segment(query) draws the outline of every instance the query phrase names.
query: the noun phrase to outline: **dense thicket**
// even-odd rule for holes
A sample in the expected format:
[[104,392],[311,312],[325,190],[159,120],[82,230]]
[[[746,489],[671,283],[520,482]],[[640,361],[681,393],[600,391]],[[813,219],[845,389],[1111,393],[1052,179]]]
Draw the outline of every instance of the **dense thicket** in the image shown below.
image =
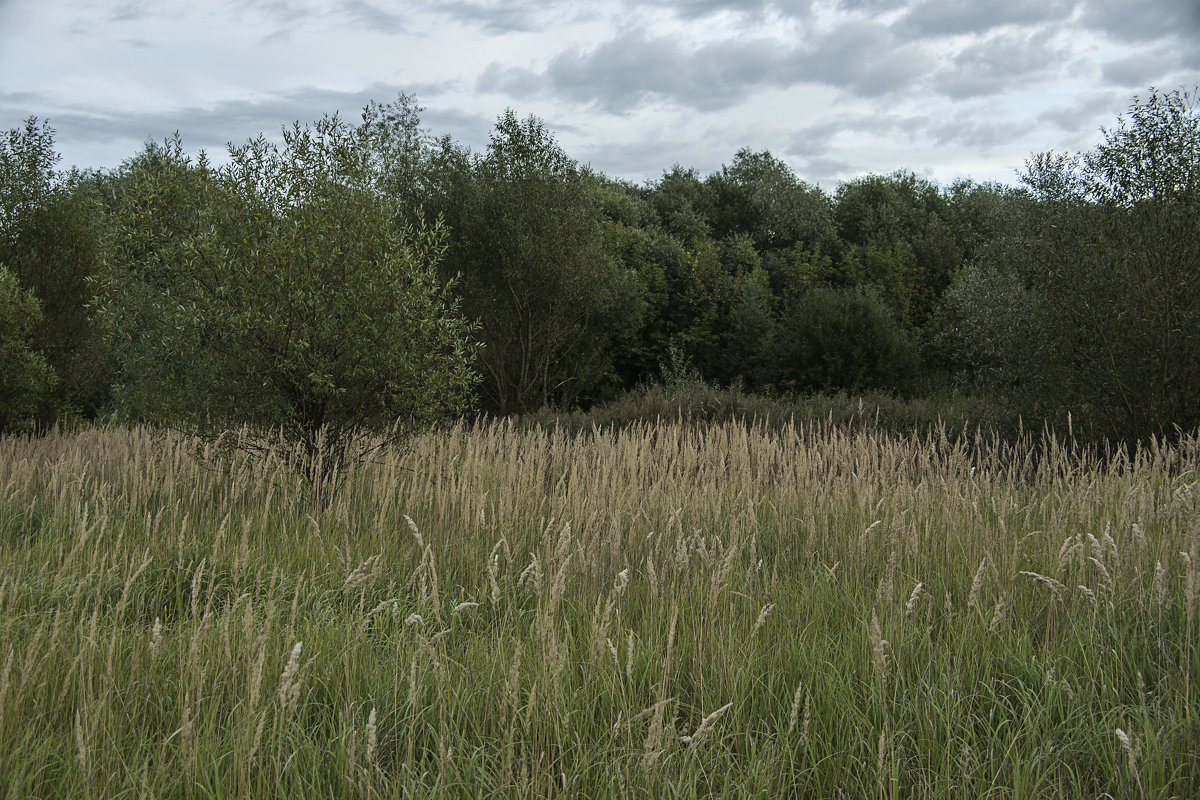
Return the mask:
[[[1137,101],[1096,149],[1080,156],[1032,156],[1019,187],[961,181],[945,188],[910,172],[861,176],[830,191],[805,183],[772,153],[743,150],[709,176],[677,164],[643,186],[613,180],[573,161],[540,119],[501,114],[486,150],[477,153],[424,129],[413,97],[369,105],[329,163],[354,161],[354,180],[325,176],[319,158],[307,164],[266,216],[259,215],[272,151],[261,140],[233,150],[234,167],[218,170],[185,161],[178,143],[150,146],[114,173],[57,172],[52,129],[34,120],[0,141],[0,258],[42,310],[41,320],[27,323],[26,344],[57,376],[22,414],[45,425],[68,414],[231,419],[208,394],[131,391],[131,387],[182,386],[169,359],[131,358],[151,343],[218,342],[231,354],[220,360],[180,360],[252,395],[300,362],[290,344],[297,320],[341,333],[348,347],[324,350],[328,366],[297,377],[318,384],[347,364],[396,364],[384,341],[403,346],[408,366],[423,346],[421,315],[389,308],[394,288],[372,294],[387,252],[419,253],[400,273],[433,264],[446,299],[478,327],[447,329],[439,347],[461,347],[479,378],[477,408],[503,414],[587,406],[686,372],[714,384],[774,394],[814,390],[987,394],[1027,426],[1070,419],[1074,430],[1095,439],[1135,440],[1195,427],[1200,420],[1200,215],[1197,211],[1200,123],[1194,96],[1174,91]],[[316,313],[282,276],[304,263],[309,287],[344,305],[347,315]],[[351,419],[349,393],[337,412],[308,414],[306,425]],[[245,284],[208,281],[205,270],[236,272]],[[219,301],[202,315],[191,308],[198,291]],[[109,309],[107,345],[96,327],[98,308]],[[293,420],[268,403],[260,422]],[[96,301],[97,286],[126,305]],[[471,382],[455,371],[454,394]]]
[[149,149],[122,171],[107,265],[94,308],[118,364],[116,396],[125,412],[158,422],[181,425],[209,439],[244,425],[256,447],[280,440],[299,447],[304,469],[318,482],[387,440],[400,440],[431,423],[461,412],[475,386],[473,330],[438,277],[437,264],[445,248],[442,226],[404,226],[377,187],[379,178],[359,130],[329,116],[311,126],[286,129],[281,147],[260,138],[230,150],[228,165],[213,169],[204,158],[192,164],[176,141]]
[[93,292],[88,282],[100,271],[101,246],[109,219],[100,197],[100,176],[58,171],[51,127],[32,118],[22,128],[9,131],[0,140],[0,258],[22,287],[34,295],[42,312],[29,331],[29,343],[54,372],[53,390],[42,393],[30,413],[43,425],[65,417],[95,415],[110,403],[111,365],[98,332],[86,308]]

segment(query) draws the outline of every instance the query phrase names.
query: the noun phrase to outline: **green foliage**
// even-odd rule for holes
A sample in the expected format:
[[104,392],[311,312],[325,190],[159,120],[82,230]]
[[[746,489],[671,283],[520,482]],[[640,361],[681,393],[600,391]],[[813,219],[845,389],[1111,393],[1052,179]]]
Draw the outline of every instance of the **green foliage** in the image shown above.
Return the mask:
[[730,369],[736,376],[740,377],[752,388],[760,388],[771,379],[771,349],[776,333],[776,325],[773,312],[775,303],[766,272],[760,268],[742,276],[739,285],[739,296],[731,311],[730,324],[726,347],[726,356],[730,363]]
[[118,396],[127,415],[178,425],[211,439],[244,424],[258,441],[280,438],[299,447],[310,476],[318,480],[366,454],[381,441],[401,441],[418,428],[459,412],[469,400],[474,384],[472,330],[451,302],[435,271],[446,245],[441,225],[406,227],[397,222],[393,207],[374,190],[379,179],[360,132],[328,116],[312,126],[285,129],[282,148],[257,139],[230,149],[230,164],[214,170],[203,157],[194,165],[184,154],[178,139],[148,149],[125,168],[116,239],[99,309],[121,367]]
[[903,390],[912,384],[917,367],[915,348],[897,319],[882,302],[871,294],[850,290],[816,289],[804,295],[785,312],[779,324],[776,348],[776,383],[781,386],[805,391],[839,389],[853,392],[870,389]]
[[714,192],[700,177],[695,169],[685,169],[677,164],[671,170],[666,172],[650,194],[650,201],[667,232],[682,243],[688,245],[709,237],[712,231],[712,222],[716,213]]
[[829,288],[846,285],[846,276],[835,266],[832,258],[820,248],[810,249],[802,245],[797,245],[787,256],[781,267],[781,284],[780,297],[786,303],[793,303],[810,290],[818,287]]
[[831,199],[818,187],[810,186],[799,179],[786,164],[767,151],[757,152],[742,148],[735,156],[734,160],[708,179],[716,199],[715,230],[720,237],[741,233],[750,236],[759,252],[768,260],[797,246],[833,248],[837,243]]
[[[969,266],[959,274],[944,296],[934,315],[931,348],[937,361],[954,373],[958,385],[976,384],[1000,393],[1030,390],[1029,381],[1045,379],[1047,364],[1036,370],[1030,369],[1038,332],[1037,320],[1040,308],[1035,297],[1014,271],[1000,269],[988,262]],[[1038,386],[1041,392],[1049,392],[1050,386]]]
[[640,326],[643,304],[637,274],[617,261],[606,249],[596,182],[563,152],[541,120],[531,117],[521,122],[510,109],[499,119],[485,156],[462,163],[442,207],[453,233],[444,272],[462,275],[459,287],[467,313],[481,322],[481,392],[488,407],[501,413],[525,411],[549,404],[569,405],[597,388],[612,373],[612,344]]
[[690,357],[672,341],[667,347],[666,356],[659,364],[659,374],[662,386],[669,394],[675,394],[704,385],[703,376],[695,367]]
[[0,262],[0,433],[29,430],[39,403],[55,384],[54,373],[42,355],[32,349],[30,342],[31,333],[41,318],[40,306],[33,293],[20,287],[15,275]]
[[[867,267],[867,277],[878,289],[898,315],[913,324],[923,323],[936,299],[949,284],[951,274],[961,265],[964,253],[956,234],[954,209],[937,185],[910,172],[901,171],[887,176],[871,175],[842,184],[837,190],[834,214],[841,237],[854,252],[859,263],[880,262]],[[854,268],[847,266],[844,271],[852,272]]]
[[942,394],[901,397],[892,392],[880,390],[848,394],[844,392],[769,394],[748,392],[737,386],[722,388],[703,381],[676,348],[678,363],[664,365],[662,382],[643,385],[585,411],[541,410],[518,418],[521,426],[551,428],[574,432],[624,428],[676,421],[689,425],[704,426],[727,423],[758,424],[777,429],[806,423],[828,425],[844,431],[875,430],[904,435],[939,436],[947,431],[958,432],[991,428],[1001,411],[984,397]]
[[[1019,236],[988,253],[995,272],[1011,271],[1016,278],[997,278],[1022,295],[998,307],[1034,307],[1032,313],[1020,312],[1027,330],[998,340],[996,357],[1015,378],[1007,396],[1028,417],[1060,420],[1071,414],[1075,430],[1095,438],[1133,440],[1174,435],[1175,426],[1191,431],[1200,423],[1200,213],[1200,117],[1194,96],[1176,92],[1140,100],[1094,150],[1077,158],[1043,153],[1030,160],[1023,178],[1036,201],[1028,205]],[[985,327],[995,308],[977,303],[968,326]]]
[[841,274],[847,285],[872,289],[898,319],[912,325],[917,295],[922,291],[912,248],[906,243],[899,240],[887,246],[872,240],[867,246],[850,251],[844,257],[841,266]]
[[22,129],[10,130],[0,141],[0,260],[39,301],[42,315],[30,333],[31,346],[44,357],[59,378],[54,391],[45,395],[38,416],[44,425],[65,414],[80,413],[91,416],[108,403],[111,364],[87,308],[94,294],[90,280],[99,270],[106,223],[97,176],[57,173],[53,128],[30,117]]

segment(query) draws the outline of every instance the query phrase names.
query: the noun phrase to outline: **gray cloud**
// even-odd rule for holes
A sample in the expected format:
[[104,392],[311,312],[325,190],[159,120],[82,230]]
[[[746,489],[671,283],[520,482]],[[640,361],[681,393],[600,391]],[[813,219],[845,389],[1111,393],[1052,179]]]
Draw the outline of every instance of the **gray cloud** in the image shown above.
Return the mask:
[[803,158],[791,165],[798,178],[808,183],[816,185],[828,190],[834,189],[838,183],[854,174],[857,170],[851,162],[838,158],[822,156]]
[[1052,73],[1067,57],[1066,51],[1052,42],[1053,30],[1046,29],[1032,33],[1010,32],[994,34],[981,42],[971,44],[962,49],[934,79],[934,87],[953,99],[959,99],[999,94],[1016,87],[1027,88],[1033,82]]
[[1193,52],[1200,47],[1197,43],[1200,36],[1200,4],[1192,0],[1140,0],[1134,3],[1127,0],[1082,0],[1080,22],[1085,27],[1102,32],[1115,39],[1123,41],[1146,41],[1162,39],[1177,35],[1185,43],[1185,47]]
[[682,152],[687,151],[689,155],[688,166],[707,172],[718,168],[722,157],[726,155],[711,147],[712,152],[705,152],[702,135],[699,141],[680,141],[678,134],[668,131],[652,131],[631,141],[602,143],[583,148],[578,153],[581,163],[603,164],[603,170],[608,176],[638,181],[659,176],[681,157]]
[[927,115],[904,115],[883,112],[875,114],[858,114],[840,115],[827,121],[802,128],[794,132],[785,152],[800,157],[824,154],[831,149],[839,136],[849,134],[863,134],[876,137],[890,137],[898,134],[910,140],[919,135],[929,127],[930,119]]
[[507,93],[520,98],[530,97],[545,89],[546,83],[545,76],[528,69],[503,67],[498,62],[491,62],[476,80],[476,89],[485,92]]
[[1042,112],[1037,116],[1038,121],[1046,123],[1071,134],[1090,133],[1096,130],[1103,121],[1109,120],[1122,111],[1128,102],[1128,96],[1118,91],[1107,91],[1091,93],[1078,97],[1073,103],[1056,106]]
[[623,111],[654,98],[668,99],[700,110],[715,110],[736,104],[747,87],[777,82],[782,60],[778,45],[768,40],[734,40],[711,43],[689,52],[673,41],[639,36],[612,40],[587,53],[572,50],[557,56],[549,65],[547,76],[557,92],[580,102],[596,102],[608,111]]
[[498,33],[535,31],[544,27],[544,17],[547,11],[554,3],[550,2],[534,5],[516,0],[454,0],[450,2],[439,2],[435,0],[430,5],[439,12],[457,20],[473,24],[478,24],[486,30]]
[[906,88],[928,71],[932,62],[927,52],[918,45],[899,42],[887,27],[871,21],[849,21],[817,40],[813,48],[799,52],[794,60],[795,78],[849,90],[862,97],[876,97]]
[[913,4],[895,25],[899,33],[921,37],[975,33],[980,35],[1002,25],[1017,24],[1029,25],[1059,22],[1071,14],[1074,3],[1067,0],[1006,0],[1002,2],[964,2],[960,0],[925,0]]
[[374,32],[393,34],[404,32],[405,28],[402,17],[364,0],[346,0],[341,8],[351,21]]
[[674,38],[650,38],[642,30],[610,40],[587,51],[571,48],[554,57],[543,72],[491,64],[477,80],[480,91],[506,92],[522,98],[548,92],[616,114],[659,100],[708,112],[737,105],[753,88],[786,87],[801,83],[823,84],[845,89],[864,97],[876,97],[905,87],[929,70],[930,58],[917,46],[898,43],[884,25],[854,19],[809,42],[791,46],[769,38],[732,38],[687,49]]
[[114,6],[108,18],[114,22],[128,22],[137,21],[150,16],[154,9],[144,0],[129,0]]
[[606,42],[587,52],[572,48],[554,57],[543,73],[525,69],[505,69],[493,64],[480,77],[477,87],[484,91],[502,91],[525,97],[548,90],[577,102],[593,104],[611,113],[622,113],[658,97],[706,111],[732,105],[745,87],[762,83],[779,67],[781,61],[775,43],[762,40],[719,42],[688,52],[673,39],[651,39],[639,32]]
[[1158,48],[1151,50],[1137,52],[1131,55],[1103,63],[1101,73],[1104,83],[1115,86],[1130,88],[1143,88],[1160,79],[1178,66],[1178,54]]
[[928,130],[928,134],[937,145],[958,145],[984,152],[999,146],[1009,145],[1018,140],[1030,130],[1027,122],[989,119],[977,112],[959,112],[949,119],[931,125]]
[[648,0],[628,0],[626,6],[644,9],[647,5],[669,8],[678,18],[692,20],[723,12],[731,12],[755,18],[760,18],[771,12],[787,17],[805,18],[811,14],[814,0]]
[[869,14],[881,14],[894,11],[906,5],[911,0],[841,0],[838,4],[843,10],[862,12]]
[[828,152],[838,134],[848,129],[845,120],[836,120],[807,126],[793,132],[790,142],[784,152],[796,156],[811,157]]
[[795,131],[783,152],[792,164],[798,176],[807,181],[829,188],[870,168],[869,150],[863,150],[858,164],[837,152],[838,140],[849,136],[862,135],[882,139],[913,141],[925,133],[930,124],[930,118],[925,115],[884,114],[856,114],[840,115],[828,121],[805,127]]

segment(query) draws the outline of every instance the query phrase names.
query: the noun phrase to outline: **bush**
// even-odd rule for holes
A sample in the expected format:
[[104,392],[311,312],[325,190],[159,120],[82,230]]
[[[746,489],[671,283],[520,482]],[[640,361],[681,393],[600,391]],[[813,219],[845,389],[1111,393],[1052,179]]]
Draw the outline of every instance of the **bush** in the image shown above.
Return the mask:
[[31,330],[42,319],[39,303],[32,293],[21,289],[15,276],[0,264],[0,433],[27,430],[42,398],[54,387],[55,376],[44,358],[30,347]]
[[1047,423],[1092,441],[1133,442],[1176,435],[1200,426],[1200,245],[1200,114],[1195,97],[1173,92],[1134,103],[1129,115],[1092,152],[1073,157],[1042,153],[1029,161],[1023,178],[1033,202],[1026,203],[1015,235],[993,245],[979,264],[967,270],[947,294],[938,315],[938,344],[949,361],[955,361],[1032,425]]
[[178,141],[150,150],[130,168],[120,228],[99,311],[121,365],[118,397],[129,416],[176,425],[211,440],[242,426],[250,427],[256,447],[282,441],[301,447],[308,476],[320,482],[369,454],[383,441],[401,442],[428,424],[455,415],[469,403],[474,385],[472,327],[459,313],[435,271],[445,246],[443,226],[401,227],[390,204],[370,188],[375,175],[356,132],[335,118],[325,118],[311,127],[285,129],[281,148],[260,138],[230,150],[230,164],[219,169],[189,162]]
[[874,389],[904,391],[911,386],[918,365],[914,344],[895,317],[882,302],[872,295],[854,291],[815,289],[799,298],[780,323],[775,345],[775,380],[780,387],[806,391],[843,390],[851,392]]

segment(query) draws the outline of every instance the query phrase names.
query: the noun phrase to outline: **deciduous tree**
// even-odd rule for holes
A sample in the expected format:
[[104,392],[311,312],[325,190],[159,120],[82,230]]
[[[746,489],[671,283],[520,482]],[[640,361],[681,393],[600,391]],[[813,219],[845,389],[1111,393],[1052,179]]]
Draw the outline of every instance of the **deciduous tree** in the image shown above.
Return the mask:
[[252,444],[294,444],[316,486],[384,441],[401,441],[422,426],[458,412],[468,401],[476,382],[472,328],[457,309],[436,271],[445,247],[445,230],[437,224],[402,227],[389,200],[377,191],[378,177],[361,131],[328,116],[311,126],[286,128],[281,147],[260,138],[230,149],[228,166],[218,168],[187,158],[178,139],[153,147],[127,166],[118,230],[99,308],[120,363],[118,395],[128,415],[181,426],[209,439],[246,425]]

